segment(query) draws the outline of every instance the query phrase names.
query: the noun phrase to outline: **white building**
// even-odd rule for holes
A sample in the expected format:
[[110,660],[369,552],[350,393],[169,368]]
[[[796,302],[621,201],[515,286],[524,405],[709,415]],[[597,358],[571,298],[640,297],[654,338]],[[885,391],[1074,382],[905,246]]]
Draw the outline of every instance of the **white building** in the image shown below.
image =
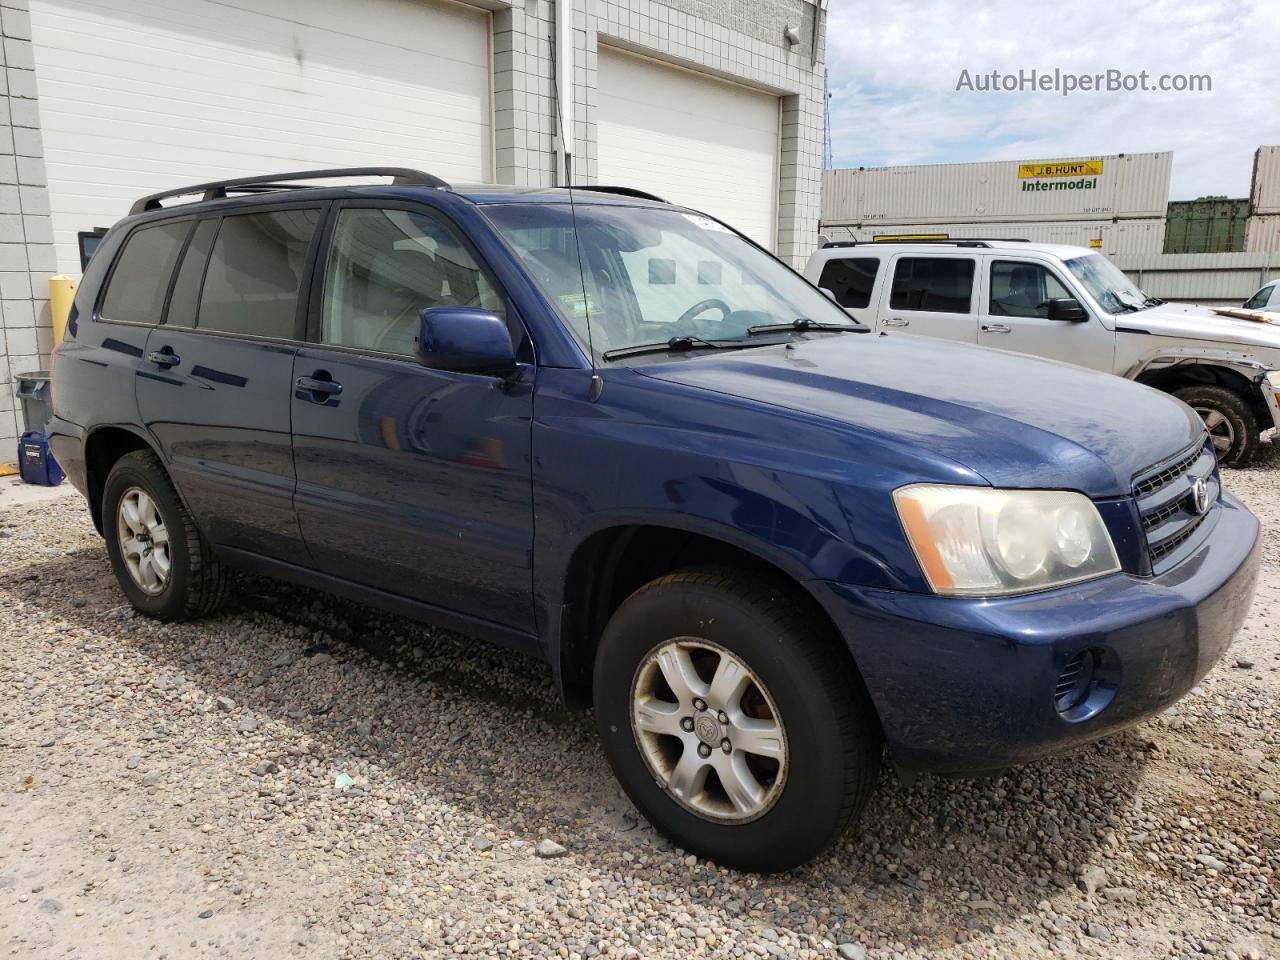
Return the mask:
[[547,185],[562,183],[566,153],[575,181],[630,185],[710,212],[731,222],[796,266],[802,265],[816,241],[819,207],[825,14],[820,0],[275,0],[0,0],[6,80],[0,116],[0,464],[11,461],[20,417],[13,408],[13,376],[46,366],[51,340],[46,290],[53,271],[78,275],[77,233],[113,223],[140,194],[211,179],[306,168],[377,164],[419,167],[452,181]]

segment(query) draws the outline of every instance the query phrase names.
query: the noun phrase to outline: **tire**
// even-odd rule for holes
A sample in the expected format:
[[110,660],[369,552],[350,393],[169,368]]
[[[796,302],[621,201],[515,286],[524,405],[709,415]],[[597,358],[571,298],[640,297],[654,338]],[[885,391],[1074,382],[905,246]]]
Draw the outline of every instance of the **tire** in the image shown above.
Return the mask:
[[[594,665],[593,694],[599,730],[606,755],[626,793],[651,823],[679,846],[727,867],[771,873],[805,864],[835,843],[862,809],[876,784],[883,748],[880,727],[865,689],[839,638],[775,581],[719,568],[693,568],[664,576],[635,591],[615,612],[604,631]],[[754,681],[740,697],[731,722],[712,730],[721,705],[713,700],[700,712],[666,685],[664,693],[636,709],[635,695],[666,682],[667,670],[654,659],[656,651],[685,650],[699,680],[716,679],[718,666],[736,661],[748,669]],[[734,804],[718,773],[740,769],[745,764],[761,787],[765,802],[745,812]],[[690,763],[717,764],[700,791],[690,789],[679,799],[679,760],[687,754]],[[780,719],[781,735],[756,735],[760,743],[782,743],[782,763],[742,748],[755,730],[771,723]],[[659,734],[633,729],[635,725],[680,723],[697,717],[695,728]],[[723,733],[731,749],[698,754],[696,745],[713,743]],[[648,703],[674,710],[678,698],[681,708],[656,718]],[[716,685],[704,691],[710,700]]]
[[1196,385],[1175,390],[1173,395],[1200,413],[1214,442],[1220,465],[1236,467],[1245,466],[1252,461],[1259,447],[1261,430],[1256,417],[1244,398],[1230,389],[1211,385]]
[[[149,451],[135,451],[121,457],[109,473],[104,488],[102,511],[104,536],[113,570],[129,602],[139,611],[160,621],[176,621],[202,617],[214,611],[225,597],[228,581],[226,569],[210,551],[157,457]],[[162,525],[150,526],[166,536],[167,546],[163,551],[159,534],[143,544],[148,560],[139,559],[138,546],[140,540],[121,511],[122,500],[132,506],[133,526],[138,527],[138,508]],[[132,541],[132,551],[121,546]],[[162,551],[167,564],[158,562]],[[159,574],[163,565],[167,572]]]

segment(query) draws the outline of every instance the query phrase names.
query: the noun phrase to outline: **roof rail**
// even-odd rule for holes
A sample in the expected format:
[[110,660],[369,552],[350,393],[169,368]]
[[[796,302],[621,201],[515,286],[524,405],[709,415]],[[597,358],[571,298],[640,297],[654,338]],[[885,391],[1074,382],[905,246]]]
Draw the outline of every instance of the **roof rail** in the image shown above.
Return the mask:
[[634,188],[623,186],[597,185],[584,185],[573,187],[577,189],[649,200],[667,204],[668,201],[651,193]]
[[392,176],[394,185],[419,185],[445,190],[452,190],[449,183],[429,173],[408,168],[394,167],[354,167],[312,170],[215,181],[156,193],[137,200],[130,209],[131,215],[162,208],[160,200],[203,193],[202,202],[226,198],[230,192],[249,193],[297,188],[291,181],[351,177]]
[[822,244],[823,249],[834,248],[895,244],[930,244],[988,248],[994,244],[1007,243],[1030,243],[1029,238],[950,238],[946,239],[924,238],[920,239],[900,238],[887,238],[883,239],[841,241],[829,241]]

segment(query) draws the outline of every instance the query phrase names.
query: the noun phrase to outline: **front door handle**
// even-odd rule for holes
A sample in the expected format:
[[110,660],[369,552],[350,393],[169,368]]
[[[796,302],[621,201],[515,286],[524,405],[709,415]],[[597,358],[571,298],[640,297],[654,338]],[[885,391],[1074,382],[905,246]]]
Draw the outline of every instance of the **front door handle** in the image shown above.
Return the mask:
[[882,321],[882,326],[893,327],[905,327],[909,326],[910,322],[909,320],[900,318],[889,318]]
[[323,404],[342,392],[342,385],[334,381],[321,371],[317,371],[317,375],[300,377],[295,380],[295,394],[298,398],[312,402]]
[[983,332],[1005,334],[1011,333],[1011,326],[1001,323],[988,323],[980,325]]
[[146,360],[152,363],[166,368],[178,365],[181,361],[180,356],[173,352],[171,348],[166,347],[160,350],[151,351],[146,354]]

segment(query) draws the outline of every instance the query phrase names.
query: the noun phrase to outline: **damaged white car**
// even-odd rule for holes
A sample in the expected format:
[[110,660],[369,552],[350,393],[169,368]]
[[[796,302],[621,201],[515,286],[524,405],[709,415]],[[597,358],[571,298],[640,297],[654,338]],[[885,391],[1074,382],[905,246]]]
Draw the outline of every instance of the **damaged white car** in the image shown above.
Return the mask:
[[[828,242],[814,254],[803,273],[856,318],[876,332],[939,337],[1050,358],[1115,373],[1178,396],[1204,418],[1223,465],[1244,465],[1255,455],[1263,432],[1280,425],[1280,311],[1280,306],[1268,309],[1223,309],[1166,302],[1147,296],[1104,256],[1081,247],[990,239],[955,239],[942,241]],[[963,371],[938,372],[963,377]]]

